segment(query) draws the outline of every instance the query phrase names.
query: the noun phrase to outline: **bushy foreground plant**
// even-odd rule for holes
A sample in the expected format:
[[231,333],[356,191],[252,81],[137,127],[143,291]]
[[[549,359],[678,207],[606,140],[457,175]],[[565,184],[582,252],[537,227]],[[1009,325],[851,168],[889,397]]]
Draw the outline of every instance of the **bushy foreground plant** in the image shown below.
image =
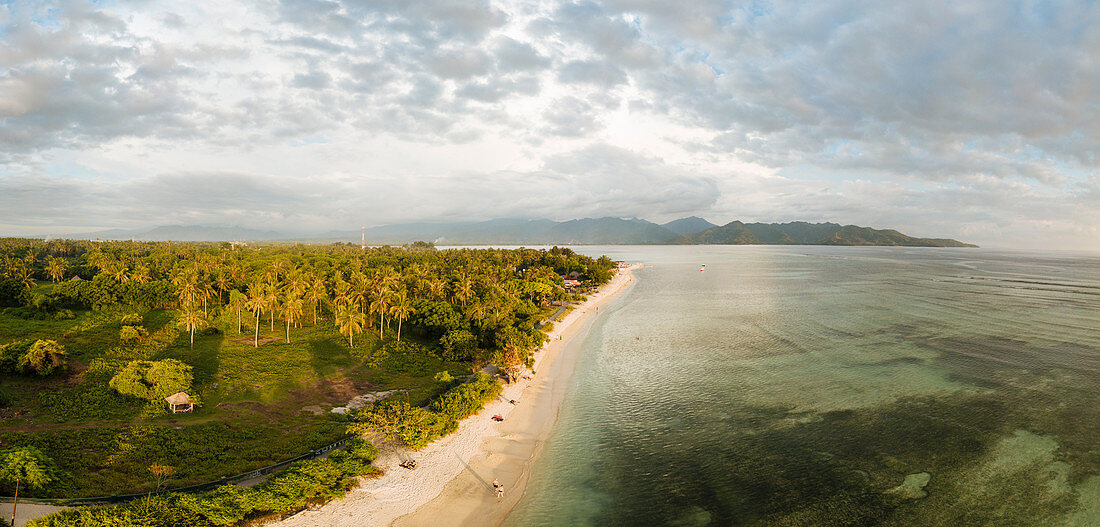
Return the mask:
[[41,376],[47,376],[66,365],[67,361],[67,354],[63,346],[54,340],[26,340],[8,344],[0,347],[0,371],[7,371],[13,373],[31,374]]
[[165,359],[158,361],[132,361],[110,380],[109,384],[111,388],[124,395],[128,395],[152,401],[157,401],[181,391],[187,391],[191,386],[193,380],[192,367],[174,359]]
[[414,449],[418,449],[457,430],[459,420],[480,411],[486,402],[498,396],[503,388],[496,380],[480,372],[470,382],[456,386],[431,403],[429,409],[412,406],[405,401],[395,400],[379,401],[361,411],[355,416],[356,422],[349,426],[348,431],[355,434],[378,433],[391,440],[399,440]]
[[502,391],[502,385],[485,373],[477,373],[471,381],[457,386],[449,390],[433,401],[429,407],[433,411],[445,415],[455,420],[459,420],[474,414],[482,409],[485,403],[499,396]]
[[421,448],[433,441],[449,434],[457,429],[457,422],[450,417],[415,406],[411,406],[407,402],[398,400],[376,401],[371,407],[358,412],[356,422],[349,426],[348,431],[355,434],[372,433],[380,433],[387,439],[398,440],[415,449]]
[[422,346],[413,342],[392,340],[387,342],[375,352],[370,361],[371,366],[379,367],[398,372],[408,372],[420,375],[428,373],[432,364],[436,362],[431,355],[429,350]]
[[120,340],[124,343],[130,343],[137,342],[144,338],[148,335],[148,331],[144,327],[140,326],[123,325],[120,329],[119,336]]
[[231,526],[262,516],[298,510],[310,504],[327,501],[345,494],[347,490],[354,486],[356,477],[378,472],[370,463],[377,457],[377,449],[369,442],[359,438],[348,442],[345,450],[333,452],[328,458],[299,462],[252,488],[241,488],[234,485],[224,485],[209,493],[203,494],[169,493],[150,496],[120,505],[83,507],[63,510],[31,521],[28,527],[86,527],[108,525],[122,527],[167,527],[184,525],[198,527]]

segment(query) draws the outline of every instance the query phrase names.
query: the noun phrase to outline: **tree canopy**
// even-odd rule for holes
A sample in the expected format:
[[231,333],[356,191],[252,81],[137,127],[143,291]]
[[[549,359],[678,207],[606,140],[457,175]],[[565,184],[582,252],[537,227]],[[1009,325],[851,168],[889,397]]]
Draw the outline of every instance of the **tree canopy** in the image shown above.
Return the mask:
[[191,366],[174,359],[166,359],[158,361],[132,361],[128,364],[110,380],[109,386],[121,394],[153,401],[157,401],[181,391],[185,392],[190,389],[193,379]]

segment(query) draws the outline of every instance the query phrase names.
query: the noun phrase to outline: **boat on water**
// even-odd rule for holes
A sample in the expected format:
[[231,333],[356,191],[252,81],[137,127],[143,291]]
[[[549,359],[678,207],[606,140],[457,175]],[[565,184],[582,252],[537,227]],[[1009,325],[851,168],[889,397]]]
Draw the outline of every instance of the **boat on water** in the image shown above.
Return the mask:
[[700,267],[700,272],[701,272],[705,271],[706,267],[706,264],[702,264],[701,269]]

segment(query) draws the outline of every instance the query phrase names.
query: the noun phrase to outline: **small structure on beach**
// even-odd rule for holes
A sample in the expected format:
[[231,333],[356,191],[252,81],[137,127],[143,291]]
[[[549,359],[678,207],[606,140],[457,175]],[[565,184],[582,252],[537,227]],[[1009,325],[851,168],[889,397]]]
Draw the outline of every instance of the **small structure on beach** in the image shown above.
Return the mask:
[[189,395],[183,392],[179,392],[177,393],[165,398],[170,410],[174,413],[185,412],[192,412],[194,404]]

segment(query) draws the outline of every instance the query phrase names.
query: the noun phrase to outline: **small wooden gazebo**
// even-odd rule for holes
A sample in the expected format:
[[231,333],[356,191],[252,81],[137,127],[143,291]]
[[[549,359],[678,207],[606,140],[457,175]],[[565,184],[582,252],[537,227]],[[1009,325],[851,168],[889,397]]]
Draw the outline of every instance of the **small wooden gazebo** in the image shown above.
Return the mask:
[[189,412],[193,410],[193,403],[189,395],[183,392],[179,392],[166,398],[165,399],[168,404],[170,409],[173,413],[184,412]]

